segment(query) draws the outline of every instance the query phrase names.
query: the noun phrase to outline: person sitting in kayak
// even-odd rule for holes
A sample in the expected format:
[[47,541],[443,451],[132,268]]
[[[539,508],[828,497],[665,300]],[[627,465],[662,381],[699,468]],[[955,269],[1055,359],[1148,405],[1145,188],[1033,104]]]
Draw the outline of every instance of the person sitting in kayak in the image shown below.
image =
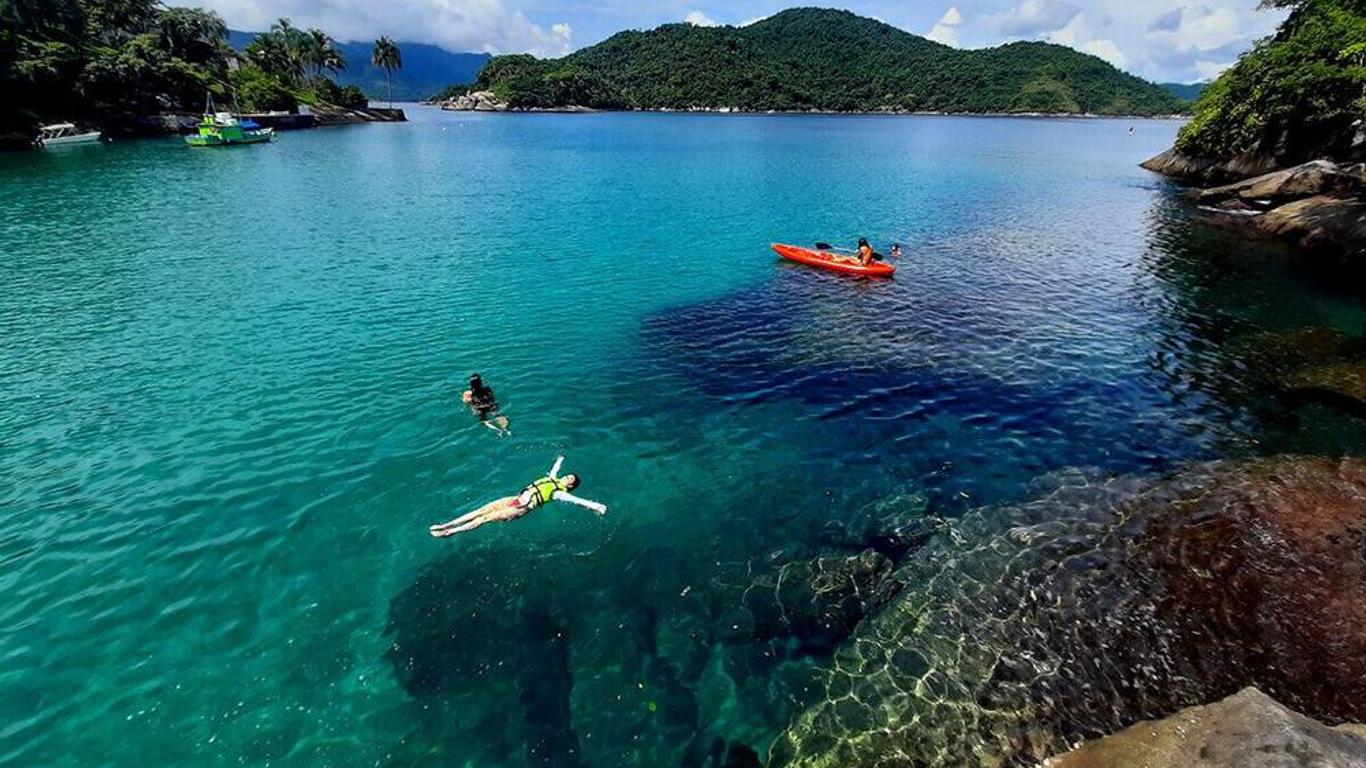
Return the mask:
[[433,537],[442,538],[473,530],[487,523],[515,520],[544,505],[554,501],[566,502],[590,509],[600,516],[606,514],[608,508],[602,504],[577,497],[571,493],[581,483],[580,476],[572,473],[560,478],[558,474],[565,457],[559,456],[547,476],[538,479],[529,485],[517,496],[500,499],[446,523],[432,526],[428,529]]
[[858,242],[857,257],[858,263],[864,267],[868,267],[872,266],[875,260],[875,253],[869,244],[866,238],[861,237]]
[[462,394],[462,401],[467,404],[484,425],[503,435],[510,434],[509,421],[506,416],[501,414],[499,405],[492,389],[484,383],[480,374],[474,373],[469,380],[469,389]]

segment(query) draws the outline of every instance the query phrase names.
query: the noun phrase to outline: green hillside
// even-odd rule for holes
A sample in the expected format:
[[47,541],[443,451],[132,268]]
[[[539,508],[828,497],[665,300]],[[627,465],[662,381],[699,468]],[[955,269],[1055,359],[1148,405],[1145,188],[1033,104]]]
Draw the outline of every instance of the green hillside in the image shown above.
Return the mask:
[[979,50],[957,50],[905,32],[894,27],[844,11],[804,8],[788,10],[747,27],[700,27],[673,23],[648,32],[627,31],[560,59],[542,60],[524,55],[495,57],[480,73],[477,83],[518,108],[569,106],[638,109],[736,108],[750,111],[789,110],[877,111],[882,110],[1012,113],[1026,112],[1153,115],[1180,112],[1187,106],[1157,86],[1120,71],[1100,59],[1062,46],[1030,42]]
[[1196,101],[1210,85],[1210,82],[1199,82],[1190,84],[1180,83],[1160,83],[1160,87],[1182,100],[1190,102]]
[[1356,139],[1361,122],[1366,115],[1366,0],[1266,0],[1264,6],[1289,8],[1290,14],[1274,35],[1259,42],[1205,91],[1195,106],[1195,117],[1181,132],[1176,148],[1192,157],[1224,160],[1244,156],[1268,156],[1284,167],[1320,157],[1357,158],[1363,153]]

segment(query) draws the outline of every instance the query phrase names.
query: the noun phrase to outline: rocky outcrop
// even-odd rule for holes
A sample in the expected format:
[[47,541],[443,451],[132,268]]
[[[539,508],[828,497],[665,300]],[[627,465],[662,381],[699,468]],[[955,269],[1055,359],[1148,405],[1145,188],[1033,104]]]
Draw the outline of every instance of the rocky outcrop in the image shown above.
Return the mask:
[[1366,461],[1284,457],[1197,465],[1168,477],[1095,480],[1084,474],[1058,477],[1058,490],[1031,503],[974,512],[903,562],[891,580],[906,586],[888,606],[863,621],[837,653],[824,682],[824,695],[773,744],[771,762],[776,766],[1030,764],[1097,737],[1256,685],[1298,710],[1332,722],[1366,720]]
[[1305,251],[1334,256],[1350,264],[1366,266],[1366,164],[1342,165],[1319,159],[1293,168],[1268,173],[1228,185],[1188,192],[1185,196],[1198,203],[1214,223],[1287,242]]
[[448,111],[503,112],[513,111],[518,112],[535,112],[580,113],[597,111],[592,108],[574,105],[566,105],[551,107],[515,107],[499,98],[491,91],[476,91],[446,101],[441,104],[441,109]]
[[508,111],[510,107],[508,103],[497,98],[492,91],[475,91],[448,101],[442,104],[442,109],[449,111]]
[[1359,198],[1340,198],[1323,195],[1317,195],[1273,208],[1254,220],[1255,228],[1263,234],[1288,242],[1306,250],[1335,253],[1358,263],[1366,256],[1366,203]]
[[1273,158],[1263,155],[1245,155],[1229,159],[1220,160],[1192,157],[1172,148],[1142,163],[1141,167],[1170,177],[1203,181],[1222,181],[1247,178],[1275,171],[1278,166]]
[[1085,744],[1070,752],[1044,762],[1045,768],[1316,768],[1320,766],[1339,768],[1366,768],[1366,739],[1355,728],[1333,728],[1287,709],[1255,688],[1248,688],[1217,703],[1189,708],[1160,721],[1139,723],[1123,731]]
[[1193,192],[1190,196],[1196,201],[1208,204],[1215,204],[1235,199],[1249,203],[1281,203],[1313,196],[1325,195],[1343,197],[1361,194],[1366,175],[1366,165],[1341,166],[1325,160],[1318,160],[1292,168],[1268,173],[1231,184]]

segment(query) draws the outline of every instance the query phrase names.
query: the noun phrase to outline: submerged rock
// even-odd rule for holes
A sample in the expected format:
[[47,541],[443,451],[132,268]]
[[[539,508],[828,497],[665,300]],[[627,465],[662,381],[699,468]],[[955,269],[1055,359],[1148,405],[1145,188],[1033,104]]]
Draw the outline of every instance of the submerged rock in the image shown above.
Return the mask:
[[879,594],[879,585],[892,571],[892,561],[871,549],[852,557],[825,557],[812,560],[785,563],[774,571],[757,576],[744,594],[744,605],[749,617],[748,636],[761,641],[786,638],[793,638],[804,653],[827,654],[852,633],[855,627],[869,612]]
[[1250,688],[1211,705],[1191,707],[1161,721],[1140,723],[1118,733],[1087,744],[1045,763],[1046,768],[1249,768],[1287,768],[1291,766],[1334,766],[1340,768],[1366,768],[1366,738],[1348,729],[1330,727],[1285,708],[1255,688]]
[[1034,503],[979,511],[908,559],[894,578],[908,586],[888,607],[863,622],[836,655],[824,685],[824,699],[801,715],[774,745],[770,761],[777,766],[1028,764],[1146,718],[1158,718],[1254,684],[1312,716],[1333,720],[1366,720],[1366,460],[1287,458],[1205,464],[1165,478],[1119,478],[1091,484],[1070,483]]
[[1284,384],[1290,391],[1326,400],[1333,404],[1366,414],[1366,360],[1306,368],[1285,378]]
[[1335,329],[1311,326],[1288,331],[1278,332],[1256,332],[1235,337],[1228,345],[1228,350],[1245,368],[1249,374],[1262,381],[1279,382],[1288,374],[1308,366],[1335,362],[1357,351],[1361,345]]

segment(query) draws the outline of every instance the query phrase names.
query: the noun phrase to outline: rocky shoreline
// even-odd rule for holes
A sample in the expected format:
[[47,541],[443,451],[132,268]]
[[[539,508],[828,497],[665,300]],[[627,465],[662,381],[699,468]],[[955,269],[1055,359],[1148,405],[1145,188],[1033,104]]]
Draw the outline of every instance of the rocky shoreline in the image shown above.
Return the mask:
[[1366,163],[1339,163],[1328,160],[1317,160],[1290,168],[1276,169],[1274,160],[1263,156],[1250,156],[1215,162],[1190,158],[1173,149],[1142,163],[1143,168],[1182,180],[1208,181],[1235,179],[1232,183],[1189,190],[1182,196],[1195,204],[1211,223],[1288,243],[1308,255],[1358,269],[1366,269]]
[[574,105],[559,107],[513,107],[490,91],[476,91],[437,104],[444,111],[454,111],[532,113],[571,113],[628,112],[659,114],[723,114],[746,115],[881,115],[914,116],[1001,117],[1026,118],[1153,120],[1186,120],[1189,116],[1180,114],[1162,115],[1110,115],[1086,113],[1006,112],[954,112],[911,110],[896,108],[845,111],[816,109],[802,110],[747,110],[736,107],[701,106],[686,108],[666,108],[606,110]]
[[[406,113],[400,108],[347,108],[324,104],[310,107],[307,113],[248,113],[241,116],[278,131],[304,130],[341,125],[407,121]],[[108,139],[132,139],[193,134],[202,118],[200,114],[167,112],[153,115],[116,115],[81,125],[102,131]],[[32,149],[32,137],[19,133],[0,137],[0,149],[21,151]]]

